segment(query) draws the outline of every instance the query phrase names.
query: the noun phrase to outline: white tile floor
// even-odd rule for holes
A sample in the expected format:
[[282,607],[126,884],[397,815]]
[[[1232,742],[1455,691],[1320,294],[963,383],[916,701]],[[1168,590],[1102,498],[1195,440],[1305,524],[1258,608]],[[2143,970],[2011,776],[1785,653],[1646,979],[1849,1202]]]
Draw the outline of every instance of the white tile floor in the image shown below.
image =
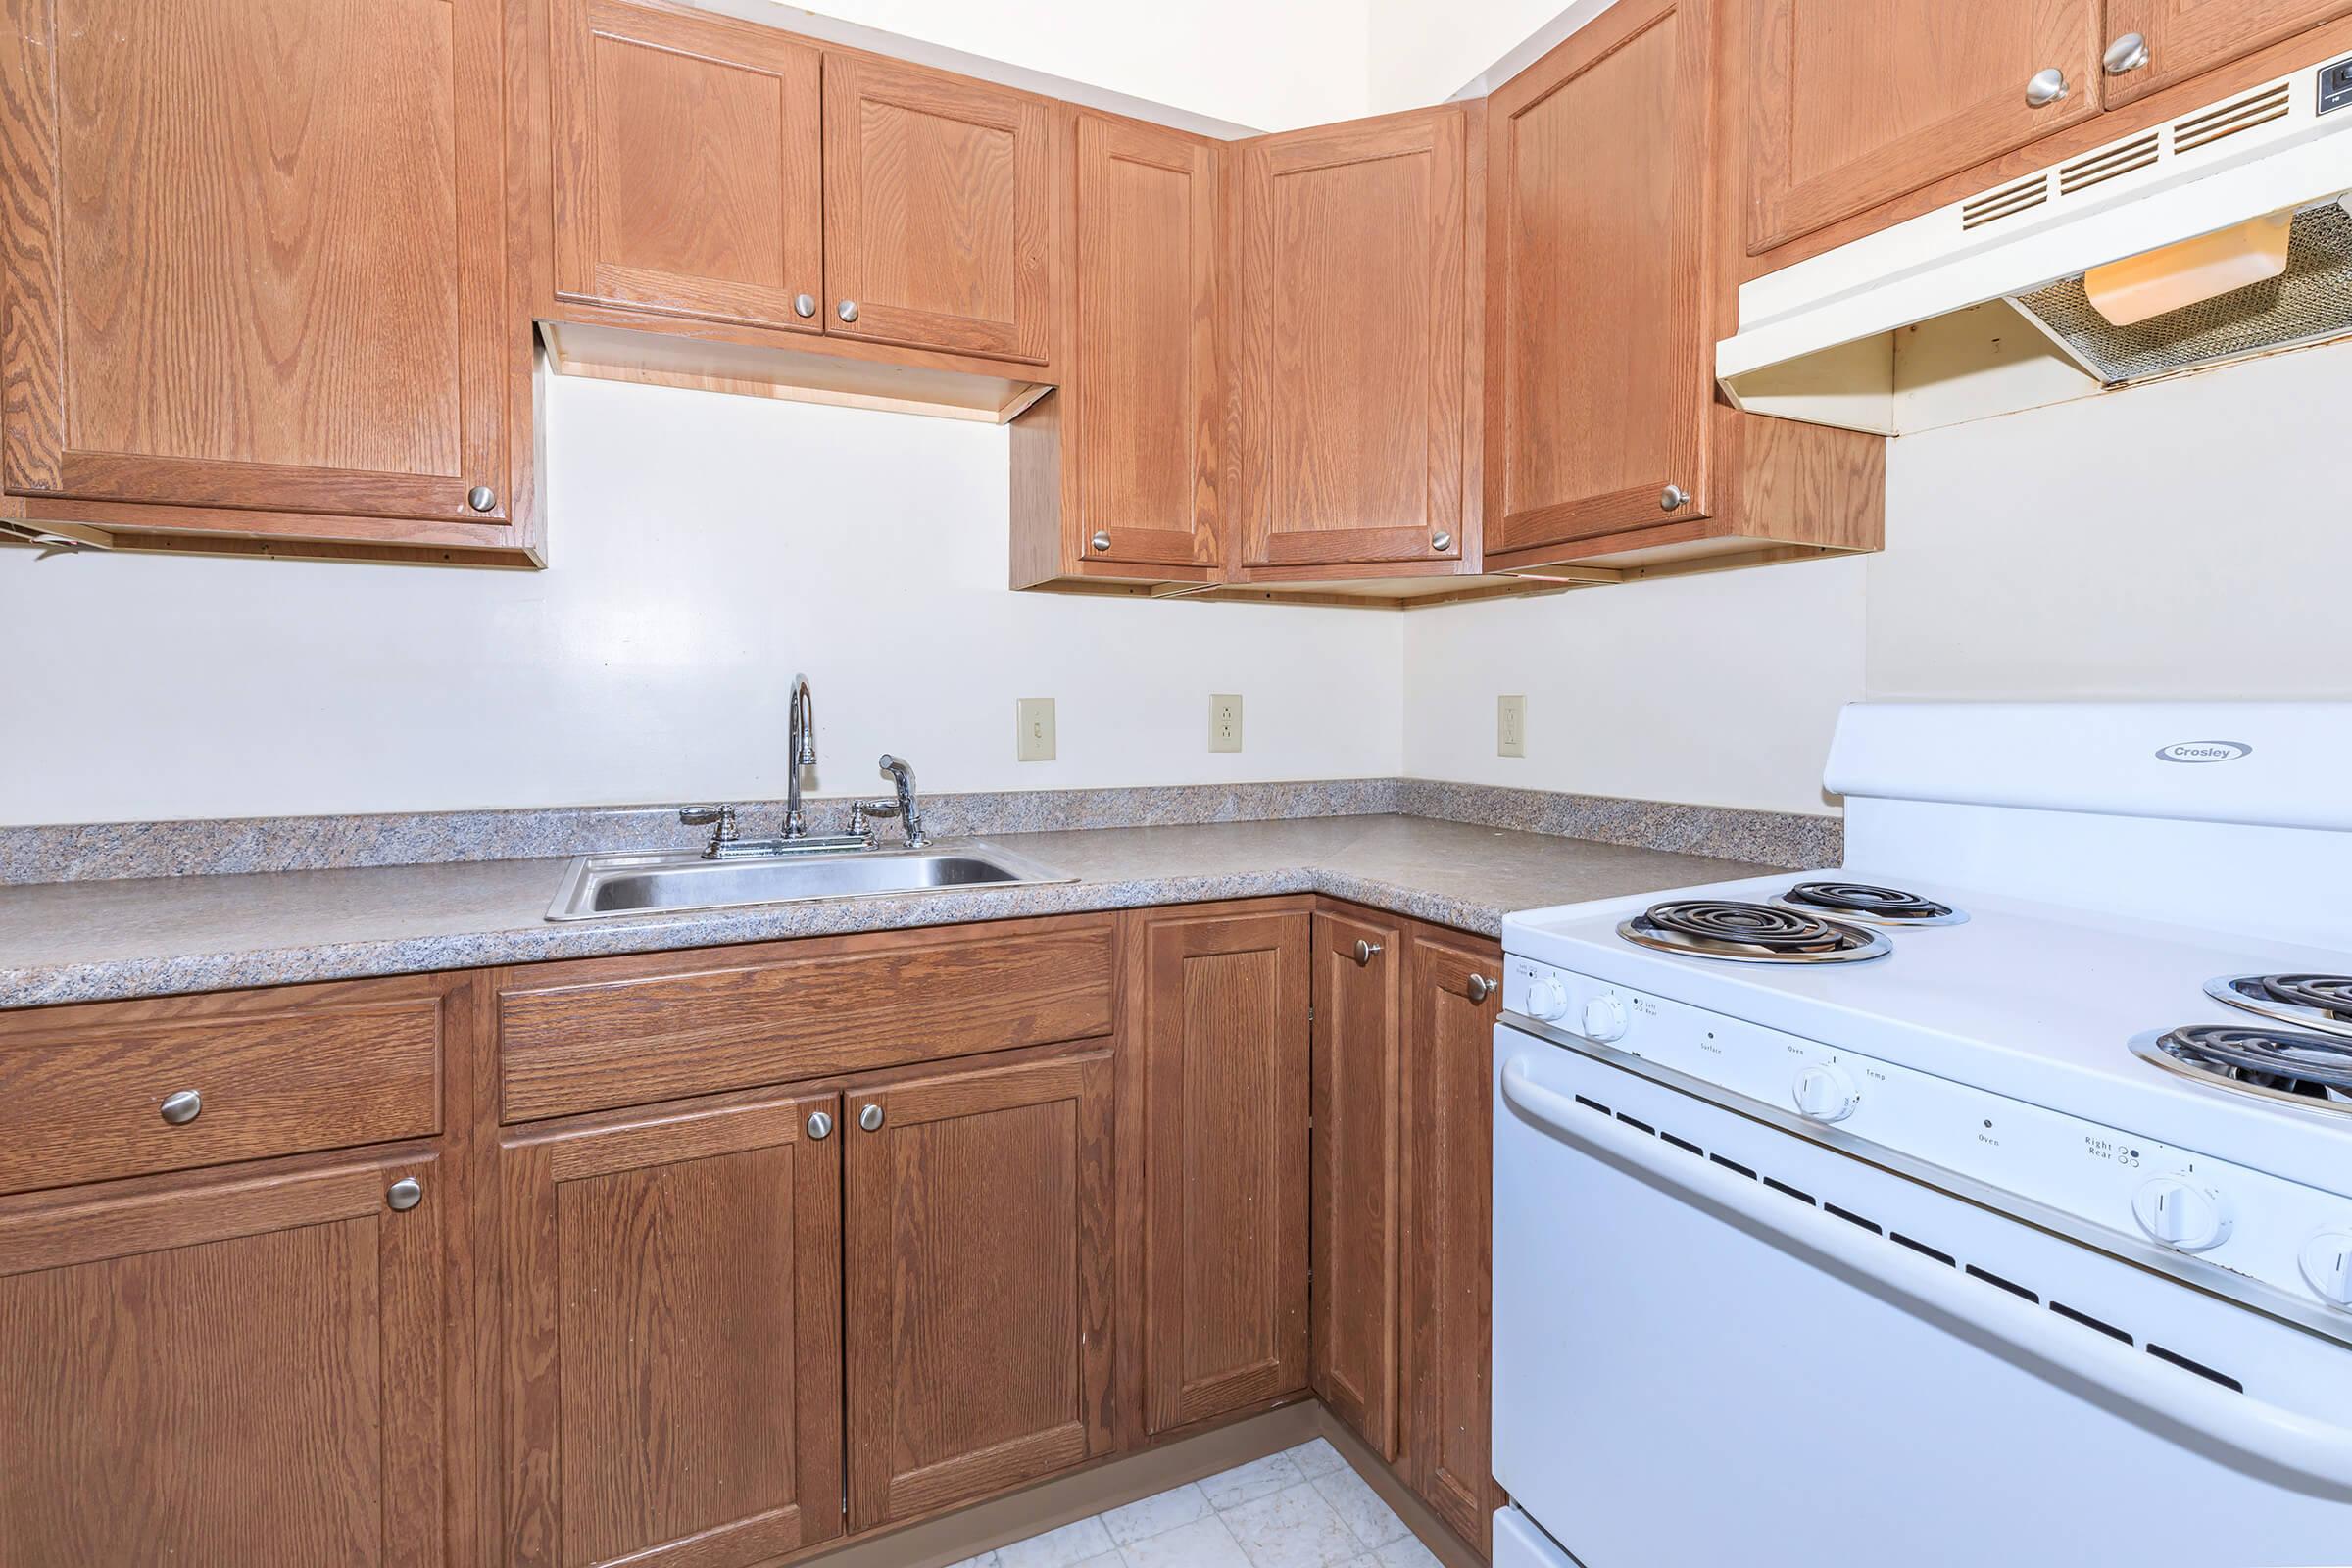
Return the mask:
[[967,1560],[956,1568],[1436,1568],[1437,1560],[1326,1440],[1318,1438],[1304,1445]]

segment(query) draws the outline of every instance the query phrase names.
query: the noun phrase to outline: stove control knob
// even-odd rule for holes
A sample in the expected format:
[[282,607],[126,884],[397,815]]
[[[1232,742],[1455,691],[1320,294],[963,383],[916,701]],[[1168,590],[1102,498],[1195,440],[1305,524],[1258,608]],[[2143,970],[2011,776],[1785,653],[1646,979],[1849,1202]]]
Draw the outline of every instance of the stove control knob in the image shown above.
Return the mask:
[[2352,1310],[2352,1230],[2335,1229],[2319,1233],[2307,1242],[2300,1254],[2302,1271],[2315,1292],[2328,1305],[2344,1310]]
[[2142,1184],[2133,1198],[2133,1213],[2141,1227],[2153,1240],[2185,1252],[2204,1252],[2227,1241],[2233,1225],[2229,1203],[2223,1194],[2178,1177],[2156,1177]]
[[1792,1087],[1792,1098],[1798,1110],[1808,1118],[1825,1122],[1841,1121],[1852,1114],[1858,1102],[1858,1094],[1849,1076],[1838,1066],[1824,1064],[1807,1067],[1799,1072]]
[[1628,1009],[1621,1000],[1613,996],[1604,995],[1592,998],[1583,1008],[1581,1034],[1592,1041],[1603,1043],[1619,1040],[1626,1034],[1630,1021]]
[[1525,1008],[1527,1015],[1541,1021],[1556,1021],[1565,1016],[1568,1009],[1568,1000],[1563,986],[1558,980],[1539,977],[1531,981],[1526,994]]

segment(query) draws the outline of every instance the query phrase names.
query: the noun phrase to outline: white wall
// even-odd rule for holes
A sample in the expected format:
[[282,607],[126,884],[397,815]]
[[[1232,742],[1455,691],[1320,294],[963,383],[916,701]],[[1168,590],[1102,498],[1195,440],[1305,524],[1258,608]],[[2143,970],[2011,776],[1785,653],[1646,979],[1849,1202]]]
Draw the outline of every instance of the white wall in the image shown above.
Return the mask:
[[[886,749],[909,758],[928,790],[967,790],[1386,775],[1397,772],[1401,616],[1394,612],[1082,599],[1006,590],[1007,432],[987,425],[554,377],[547,399],[552,567],[541,574],[93,555],[36,562],[28,551],[0,550],[1,823],[78,821],[780,796],[786,681],[797,667],[812,677],[823,759],[809,785],[830,793],[880,789],[872,760]],[[1061,756],[1053,763],[1015,762],[1013,702],[1020,695],[1056,698]],[[1209,693],[1246,696],[1245,752],[1206,752]]]

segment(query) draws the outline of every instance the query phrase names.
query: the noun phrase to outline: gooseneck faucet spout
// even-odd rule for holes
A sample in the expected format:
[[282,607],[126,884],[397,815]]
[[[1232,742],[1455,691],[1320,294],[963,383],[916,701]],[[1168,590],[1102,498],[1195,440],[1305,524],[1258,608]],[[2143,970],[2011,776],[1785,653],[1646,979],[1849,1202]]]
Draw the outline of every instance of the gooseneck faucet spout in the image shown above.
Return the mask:
[[795,673],[789,692],[787,799],[782,837],[789,841],[808,836],[803,809],[803,768],[816,764],[817,753],[814,739],[812,697],[808,680],[805,673]]

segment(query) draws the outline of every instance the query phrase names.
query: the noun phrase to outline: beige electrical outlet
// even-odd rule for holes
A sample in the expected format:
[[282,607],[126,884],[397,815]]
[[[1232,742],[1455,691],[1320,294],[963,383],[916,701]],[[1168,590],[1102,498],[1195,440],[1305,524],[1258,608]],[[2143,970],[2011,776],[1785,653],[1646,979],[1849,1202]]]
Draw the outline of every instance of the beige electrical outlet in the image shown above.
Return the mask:
[[1526,700],[1524,695],[1503,695],[1498,697],[1497,717],[1497,756],[1523,758],[1525,754]]
[[1022,761],[1054,760],[1056,756],[1055,707],[1054,698],[1021,698],[1016,703],[1018,730],[1015,760]]
[[1212,694],[1209,750],[1213,752],[1237,753],[1243,751],[1243,698],[1237,694]]

